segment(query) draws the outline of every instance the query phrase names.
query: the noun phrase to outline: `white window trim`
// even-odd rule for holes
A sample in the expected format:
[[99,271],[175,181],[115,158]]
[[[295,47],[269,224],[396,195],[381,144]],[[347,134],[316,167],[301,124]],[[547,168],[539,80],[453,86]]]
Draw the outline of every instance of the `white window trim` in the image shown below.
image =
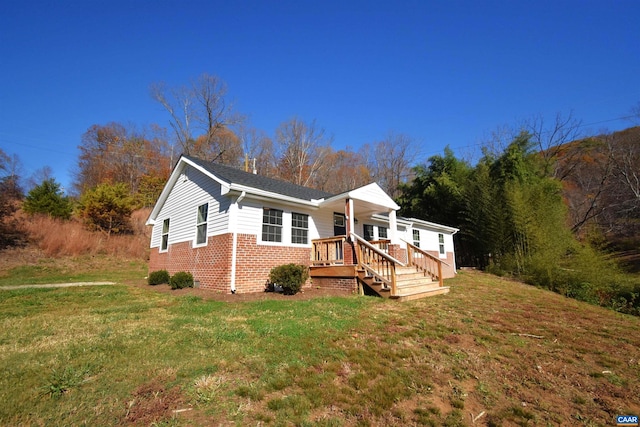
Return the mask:
[[[291,211],[293,212],[288,213],[290,219],[289,224],[290,222],[289,231],[290,235],[289,238],[289,242],[293,245],[298,246],[302,246],[304,247],[310,245],[310,229],[309,225],[310,221],[310,215],[306,213],[299,212],[295,212]],[[305,216],[307,224],[306,228],[298,227],[294,227],[297,229],[306,230],[307,234],[306,242],[304,243],[293,242],[293,228],[294,230],[293,222],[293,218],[294,214],[297,215]],[[283,227],[285,222],[284,213],[283,214]]]
[[[274,208],[267,206],[263,206],[261,209],[261,219],[259,231],[259,237],[258,242],[265,245],[280,246],[285,246],[286,237],[285,234],[286,227],[285,220],[285,211],[280,208]],[[270,209],[276,211],[280,211],[282,214],[282,225],[266,224],[273,226],[280,227],[281,230],[280,235],[281,241],[269,241],[263,239],[263,226],[265,225],[264,220],[264,209]]]
[[[445,238],[444,233],[438,233],[438,249],[439,257],[441,258],[445,258],[447,257],[446,250]],[[440,241],[441,237],[442,239],[442,244]]]
[[[314,233],[315,231],[314,219],[310,213],[296,210],[296,211],[284,209],[280,207],[261,206],[260,209],[260,221],[259,228],[257,231],[256,241],[258,245],[303,248],[311,248],[313,239],[317,238]],[[282,211],[281,241],[279,242],[267,241],[262,239],[262,227],[264,224],[262,216],[265,208],[267,208]],[[307,243],[292,243],[292,214],[294,213],[304,215],[306,215],[308,220],[307,227]]]
[[[195,233],[193,243],[193,247],[202,247],[207,246],[208,242],[209,224],[209,217],[210,219],[209,210],[210,207],[208,202],[206,202],[201,204],[197,205],[195,215],[196,215],[195,226]],[[198,227],[203,224],[207,225],[206,226],[205,239],[203,243],[198,243]],[[207,217],[206,221],[199,223],[198,220],[198,216],[200,207],[206,204],[206,211]]]
[[[165,218],[162,222],[160,226],[160,241],[159,252],[163,253],[168,252],[168,249],[170,245],[169,243],[169,239],[171,224],[170,218]],[[167,247],[163,249],[163,242],[165,234],[167,237]],[[165,232],[164,231],[164,227],[165,221],[168,221],[168,228],[166,233]]]

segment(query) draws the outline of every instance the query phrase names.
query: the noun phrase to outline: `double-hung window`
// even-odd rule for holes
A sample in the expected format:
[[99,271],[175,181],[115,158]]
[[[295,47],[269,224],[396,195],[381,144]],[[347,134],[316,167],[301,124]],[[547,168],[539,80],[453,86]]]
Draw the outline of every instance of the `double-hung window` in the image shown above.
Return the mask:
[[379,226],[378,229],[378,235],[379,239],[386,239],[388,238],[387,229],[388,228],[384,227]]
[[419,247],[420,247],[420,233],[418,229],[414,229],[413,232],[413,242],[414,246]]
[[165,251],[168,249],[169,227],[170,222],[169,218],[168,218],[163,221],[162,232],[161,247],[160,251]]
[[444,255],[445,254],[444,235],[441,233],[438,234],[439,244],[439,253],[440,255]]
[[262,240],[265,242],[282,242],[282,223],[283,225],[282,217],[283,211],[269,208],[263,208]]
[[374,240],[374,232],[373,225],[365,224],[363,226],[363,230],[364,238],[365,240],[370,241]]
[[297,244],[308,244],[308,215],[304,214],[296,213],[292,213],[292,220],[291,237],[292,243]]
[[208,203],[198,206],[197,216],[196,231],[196,244],[201,245],[206,244],[207,240],[207,229],[208,207]]

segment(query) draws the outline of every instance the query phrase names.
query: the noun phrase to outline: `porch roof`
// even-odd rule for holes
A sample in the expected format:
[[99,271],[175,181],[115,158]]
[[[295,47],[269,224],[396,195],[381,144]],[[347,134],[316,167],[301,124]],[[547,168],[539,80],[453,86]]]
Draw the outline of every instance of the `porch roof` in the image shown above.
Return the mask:
[[331,208],[337,211],[344,211],[345,199],[350,199],[354,201],[354,213],[356,216],[361,215],[372,215],[376,213],[389,213],[387,212],[398,210],[399,206],[387,195],[377,183],[370,183],[370,184],[330,197],[320,202],[320,208]]

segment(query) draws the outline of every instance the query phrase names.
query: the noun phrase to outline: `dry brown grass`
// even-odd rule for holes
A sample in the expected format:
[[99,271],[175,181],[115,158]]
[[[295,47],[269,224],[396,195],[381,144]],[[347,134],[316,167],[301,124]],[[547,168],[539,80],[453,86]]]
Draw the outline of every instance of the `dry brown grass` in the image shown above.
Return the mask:
[[38,248],[45,256],[53,258],[68,256],[95,255],[108,255],[125,258],[142,259],[147,259],[150,234],[150,229],[144,225],[149,213],[148,208],[133,212],[131,220],[134,233],[130,235],[107,235],[103,233],[87,230],[79,220],[75,219],[67,221],[58,220],[47,216],[28,216],[21,212],[17,213],[19,219],[30,243]]

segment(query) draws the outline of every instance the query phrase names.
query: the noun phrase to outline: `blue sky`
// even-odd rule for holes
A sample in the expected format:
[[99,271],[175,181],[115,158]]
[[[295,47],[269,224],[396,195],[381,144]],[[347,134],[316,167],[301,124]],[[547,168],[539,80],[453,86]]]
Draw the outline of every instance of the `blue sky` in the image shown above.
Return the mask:
[[0,149],[21,159],[25,177],[44,166],[50,166],[58,183],[69,186],[82,134],[92,125],[119,122],[141,128],[155,123],[168,127],[168,114],[149,96],[149,86],[156,81],[179,86],[205,72],[221,77],[228,85],[228,97],[238,111],[249,116],[252,125],[272,136],[277,125],[295,116],[316,123],[334,136],[334,150],[382,140],[390,131],[407,134],[417,142],[423,160],[450,145],[459,156],[477,147],[494,129],[539,115],[551,120],[559,111],[583,120],[585,133],[623,129],[633,124],[623,119],[640,100],[640,0],[382,1],[238,1],[110,0],[56,1],[0,0]]

